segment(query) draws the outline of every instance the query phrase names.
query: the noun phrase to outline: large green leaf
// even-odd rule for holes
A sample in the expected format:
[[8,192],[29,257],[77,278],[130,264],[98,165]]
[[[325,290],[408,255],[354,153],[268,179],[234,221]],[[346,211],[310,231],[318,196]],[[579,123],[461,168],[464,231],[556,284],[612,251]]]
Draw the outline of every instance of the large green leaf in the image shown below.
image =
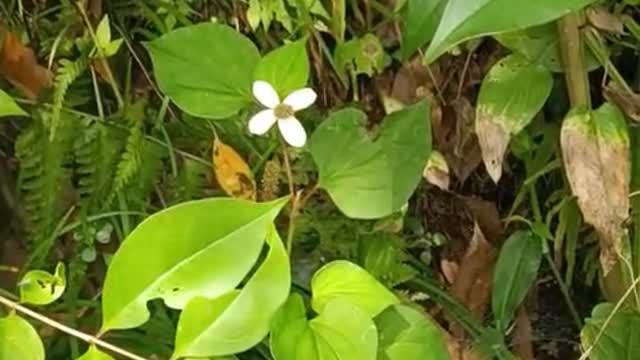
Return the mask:
[[26,112],[16,104],[12,97],[4,91],[0,89],[0,117],[7,116],[28,116]]
[[274,87],[282,99],[295,90],[302,88],[307,85],[309,74],[309,62],[306,50],[306,38],[281,47],[273,51],[260,60],[255,72],[255,80],[262,80],[267,82]]
[[388,308],[374,319],[379,332],[379,347],[377,360],[449,360],[449,354],[441,329],[425,315],[408,306],[399,304]]
[[96,346],[92,345],[91,345],[87,351],[83,355],[76,359],[77,360],[115,360],[111,356],[99,350]]
[[604,330],[602,328],[614,309],[614,305],[609,303],[598,304],[593,310],[591,317],[586,320],[580,335],[583,348],[588,349],[592,349],[588,359],[597,360],[624,359],[634,359],[640,352],[640,313],[631,309],[618,309],[608,322]]
[[447,3],[447,0],[408,0],[403,14],[404,22],[404,27],[402,47],[402,55],[406,60],[417,50],[430,41],[435,33],[437,27],[441,16]]
[[102,331],[135,327],[145,322],[149,316],[146,304],[150,299],[161,298],[172,308],[181,309],[195,296],[214,298],[232,291],[248,273],[258,258],[273,220],[287,200],[286,198],[267,203],[257,203],[236,199],[219,198],[186,202],[164,210],[149,217],[130,233],[112,259],[107,273],[103,290],[103,322]]
[[507,329],[517,307],[523,300],[536,278],[542,257],[542,249],[541,240],[532,231],[518,231],[510,236],[501,249],[494,273],[492,299],[492,309],[496,322],[498,330],[504,333]]
[[551,91],[553,80],[551,72],[541,65],[531,64],[524,56],[513,54],[504,58],[494,65],[484,79],[478,97],[475,127],[487,171],[496,184],[502,175],[503,161],[511,136],[520,132],[534,117],[541,110]]
[[315,273],[311,282],[312,294],[312,307],[318,314],[324,311],[325,306],[335,299],[340,299],[345,300],[361,308],[371,317],[375,317],[389,306],[398,303],[399,299],[390,291],[363,269],[356,265],[348,261],[338,260],[330,263],[324,266]]
[[19,283],[20,297],[20,302],[38,305],[45,305],[56,301],[63,293],[66,287],[65,267],[63,263],[57,263],[54,275],[42,270],[33,270],[26,273]]
[[229,117],[253,102],[251,87],[255,68],[260,58],[259,52],[251,41],[228,26],[211,23],[202,23],[173,31],[153,41],[146,44],[152,59],[156,78],[161,89],[165,93],[184,111],[194,116],[217,119]]
[[310,140],[310,150],[319,169],[319,186],[327,191],[340,210],[346,215],[353,218],[371,219],[384,217],[398,210],[406,203],[419,182],[431,149],[429,110],[428,102],[422,102],[392,114],[385,119],[377,140],[373,142],[364,127],[366,116],[363,112],[353,109],[345,109],[332,114],[314,133]]
[[0,360],[45,360],[45,355],[44,346],[38,334],[31,324],[22,318],[14,314],[11,314],[4,318],[0,319]]
[[523,0],[449,0],[432,41],[425,55],[425,59],[429,64],[452,47],[464,41],[482,36],[491,35],[523,29],[532,26],[549,22],[591,3],[595,0],[541,0],[537,1]]
[[214,299],[196,298],[187,304],[181,316],[178,324],[174,357],[192,356],[196,357],[228,355],[246,350],[255,345],[268,334],[272,318],[278,309],[286,300],[290,290],[290,271],[287,253],[274,225],[268,236],[270,250],[265,260],[243,289],[234,291]]
[[323,360],[327,359],[336,360],[372,360],[376,358],[377,344],[376,328],[370,317],[358,307],[346,301],[338,299],[329,303],[317,317],[310,321],[306,319],[305,308],[300,295],[293,293],[275,317],[270,339],[271,352],[275,360]]

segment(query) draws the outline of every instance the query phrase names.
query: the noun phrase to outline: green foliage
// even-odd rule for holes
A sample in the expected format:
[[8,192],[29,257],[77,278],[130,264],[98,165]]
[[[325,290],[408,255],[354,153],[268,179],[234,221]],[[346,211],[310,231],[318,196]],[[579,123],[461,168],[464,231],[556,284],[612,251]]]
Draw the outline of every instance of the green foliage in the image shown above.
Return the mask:
[[591,317],[587,319],[580,335],[582,345],[586,350],[590,350],[589,358],[594,360],[615,359],[623,359],[635,356],[640,339],[637,330],[640,325],[640,315],[636,310],[628,309],[615,309],[614,304],[607,303],[603,303],[596,306],[592,311]]
[[305,87],[308,81],[309,75],[309,62],[306,50],[306,38],[281,47],[271,52],[261,59],[256,68],[254,76],[255,80],[262,80],[271,84],[278,93],[281,99],[283,99],[295,90]]
[[422,102],[403,110],[392,114],[384,121],[378,138],[374,142],[363,128],[365,116],[362,112],[352,109],[341,110],[331,115],[314,133],[310,141],[310,149],[319,169],[319,187],[327,190],[340,210],[348,216],[354,218],[372,219],[386,216],[401,208],[409,198],[419,181],[431,149],[428,103]]
[[446,0],[408,0],[403,13],[404,27],[402,46],[402,55],[407,60],[417,50],[431,40],[435,32],[440,18],[448,1]]
[[0,318],[0,340],[0,360],[13,360],[17,359],[26,360],[44,360],[45,356],[44,347],[42,342],[36,331],[30,323],[15,314],[11,314],[4,318]]
[[0,89],[0,117],[11,116],[29,116],[23,109],[18,106],[10,95]]
[[[179,29],[147,44],[154,66],[155,73],[161,90],[167,95],[184,111],[195,116],[217,119],[229,117],[253,102],[251,91],[254,70],[260,58],[258,51],[251,41],[227,26],[209,23],[204,23],[190,27]],[[224,50],[211,52],[211,49],[219,49],[224,43]],[[185,44],[190,45],[185,53]]]
[[492,308],[498,330],[504,333],[507,329],[512,319],[516,309],[524,299],[535,280],[539,269],[542,256],[541,239],[529,231],[518,231],[509,237],[502,248],[496,265],[493,279]]
[[82,57],[74,61],[64,59],[60,60],[59,66],[56,73],[54,87],[52,109],[51,107],[51,113],[45,117],[51,140],[55,139],[60,123],[62,117],[61,114],[67,92],[71,84],[82,75],[88,65],[87,60]]
[[101,351],[96,347],[92,344],[87,351],[87,352],[77,359],[78,360],[113,360],[113,358],[107,354]]
[[360,74],[364,74],[371,76],[375,73],[381,73],[384,67],[384,50],[380,41],[374,34],[367,34],[361,38],[356,38],[340,44],[336,47],[335,54],[335,59],[336,65],[340,71],[340,75],[346,80],[348,74],[355,76]]
[[57,300],[64,293],[66,286],[65,266],[62,262],[57,264],[54,275],[42,270],[32,270],[26,273],[18,284],[20,291],[20,302],[37,305],[47,305]]

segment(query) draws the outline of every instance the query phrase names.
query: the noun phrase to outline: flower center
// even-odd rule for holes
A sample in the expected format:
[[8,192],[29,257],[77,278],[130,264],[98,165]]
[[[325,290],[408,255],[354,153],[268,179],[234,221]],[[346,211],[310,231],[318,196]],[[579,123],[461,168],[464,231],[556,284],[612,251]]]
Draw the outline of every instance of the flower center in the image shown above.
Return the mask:
[[283,119],[288,118],[294,115],[294,111],[292,107],[288,105],[284,104],[278,104],[274,109],[274,115],[279,119]]

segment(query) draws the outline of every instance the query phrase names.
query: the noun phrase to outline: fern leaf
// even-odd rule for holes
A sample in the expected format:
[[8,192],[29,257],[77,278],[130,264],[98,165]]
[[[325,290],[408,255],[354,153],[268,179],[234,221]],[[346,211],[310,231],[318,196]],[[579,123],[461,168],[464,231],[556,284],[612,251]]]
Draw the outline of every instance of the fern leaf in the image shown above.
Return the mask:
[[49,139],[54,141],[61,117],[61,112],[64,105],[66,94],[71,84],[86,70],[88,63],[86,59],[82,57],[73,62],[66,59],[60,60],[58,69],[57,69],[54,83],[53,100],[52,109],[47,119],[47,123],[49,130]]

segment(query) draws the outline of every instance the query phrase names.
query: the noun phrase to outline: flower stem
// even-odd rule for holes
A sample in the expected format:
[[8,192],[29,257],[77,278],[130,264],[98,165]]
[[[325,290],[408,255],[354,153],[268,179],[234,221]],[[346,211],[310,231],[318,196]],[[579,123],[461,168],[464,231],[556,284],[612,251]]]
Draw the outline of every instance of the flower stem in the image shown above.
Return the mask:
[[95,345],[132,360],[146,360],[146,359],[110,343],[104,341],[92,335],[87,334],[67,326],[63,324],[23,306],[16,302],[0,294],[0,303],[13,310],[28,316],[45,324],[91,344]]

